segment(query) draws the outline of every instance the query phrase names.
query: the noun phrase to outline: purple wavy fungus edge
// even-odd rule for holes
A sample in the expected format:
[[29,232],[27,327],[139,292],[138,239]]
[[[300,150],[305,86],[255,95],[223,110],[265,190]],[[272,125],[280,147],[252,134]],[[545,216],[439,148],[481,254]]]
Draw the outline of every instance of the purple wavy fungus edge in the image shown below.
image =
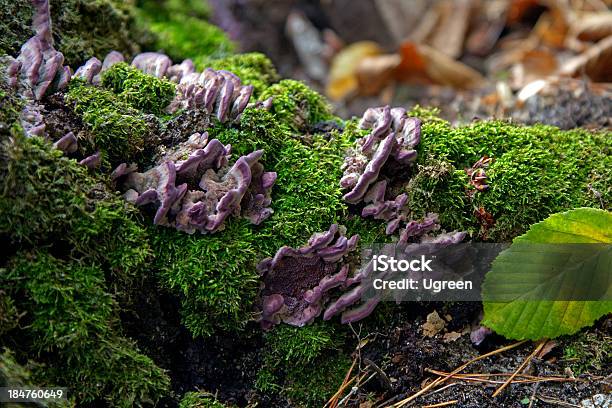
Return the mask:
[[121,164],[112,172],[111,177],[124,193],[124,198],[137,206],[153,205],[155,209],[154,224],[171,227],[190,234],[197,232],[212,233],[223,229],[225,221],[231,216],[243,216],[255,224],[261,223],[273,213],[271,207],[271,190],[276,180],[276,172],[266,172],[259,161],[264,151],[258,150],[240,157],[230,166],[229,162],[231,150],[231,145],[224,145],[217,139],[209,140],[207,133],[194,133],[189,139],[168,151],[157,160],[158,164],[144,172],[138,172],[135,165]]
[[355,250],[359,239],[358,234],[347,239],[345,228],[333,223],[328,231],[313,234],[306,245],[297,249],[286,246],[281,247],[273,257],[262,260],[257,267],[262,277],[261,304],[262,312],[260,322],[263,329],[270,329],[281,322],[300,327],[310,323],[321,313],[325,304],[329,299],[332,289],[345,284],[349,271],[349,266],[345,257]]
[[[341,313],[341,323],[349,323],[358,321],[370,315],[381,300],[380,291],[371,296],[366,294],[374,278],[384,278],[387,272],[375,272],[372,263],[368,262],[364,265],[350,278],[345,281],[343,287],[346,292],[329,304],[323,316],[324,320],[328,320]],[[457,231],[446,233],[436,234],[440,227],[437,214],[430,213],[421,221],[412,220],[408,222],[405,229],[401,232],[399,242],[392,244],[388,244],[385,248],[395,251],[398,245],[408,254],[412,250],[418,250],[420,244],[436,244],[437,247],[448,246],[462,242],[467,233]]]
[[386,106],[366,109],[358,125],[360,129],[368,129],[372,130],[367,136],[357,140],[356,145],[348,152],[342,167],[344,173],[340,182],[342,189],[349,190],[343,197],[345,201],[351,204],[365,203],[361,215],[365,217],[372,217],[388,221],[386,233],[390,235],[394,233],[405,219],[402,210],[407,203],[407,194],[400,194],[394,197],[389,197],[388,180],[381,176],[385,166],[391,165],[395,166],[395,171],[407,170],[412,166],[417,156],[416,146],[419,144],[421,136],[421,121],[417,118],[408,117],[405,109]]

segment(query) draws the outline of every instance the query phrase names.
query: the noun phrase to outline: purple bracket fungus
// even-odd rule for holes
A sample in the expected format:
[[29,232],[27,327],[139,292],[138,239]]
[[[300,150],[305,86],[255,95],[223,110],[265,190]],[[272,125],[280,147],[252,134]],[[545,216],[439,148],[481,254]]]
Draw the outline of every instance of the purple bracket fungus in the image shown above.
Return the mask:
[[73,132],[68,132],[68,133],[55,142],[53,145],[56,149],[62,150],[65,153],[75,153],[78,148],[78,142],[76,137]]
[[210,115],[214,115],[220,122],[237,121],[244,110],[247,106],[253,92],[253,85],[243,86],[240,79],[234,74],[223,70],[216,71],[208,67],[201,73],[195,71],[195,66],[191,60],[186,60],[178,64],[173,64],[169,57],[160,53],[149,52],[136,55],[131,64],[145,73],[161,78],[165,78],[177,84],[176,94],[174,99],[166,109],[170,114],[182,109],[205,109]]
[[154,52],[146,52],[136,55],[132,61],[132,65],[147,74],[160,78],[164,77],[169,69],[172,65],[171,59],[165,54]]
[[82,79],[89,83],[93,83],[94,77],[99,74],[102,68],[102,62],[95,57],[88,59],[85,64],[77,69],[73,77]]
[[320,315],[332,289],[343,285],[347,278],[350,266],[345,262],[345,258],[356,249],[359,237],[355,235],[347,239],[345,235],[345,228],[333,223],[327,232],[315,233],[309,240],[307,245],[297,249],[285,246],[280,248],[273,257],[262,260],[257,267],[261,274],[263,282],[262,295],[262,309],[261,324],[263,329],[269,329],[281,322],[296,326],[303,326],[311,322]]
[[100,166],[102,162],[102,157],[100,152],[97,152],[79,161],[80,166],[81,165],[87,166],[90,169],[94,169],[100,167]]
[[35,9],[32,23],[32,27],[36,34],[21,46],[20,55],[11,61],[8,72],[10,84],[17,88],[19,93],[27,99],[37,101],[41,100],[48,90],[58,90],[66,86],[70,78],[70,69],[63,66],[64,59],[63,54],[53,48],[53,40],[51,32],[51,21],[48,0],[32,0],[32,4]]
[[243,216],[258,225],[272,214],[271,203],[271,190],[276,178],[276,173],[264,171],[263,166],[259,161],[263,154],[261,150],[239,157],[230,167],[229,160],[231,145],[224,145],[217,139],[208,140],[208,133],[195,133],[186,141],[168,151],[157,160],[159,164],[143,173],[138,172],[134,165],[121,164],[110,175],[121,187],[127,200],[138,206],[154,204],[156,208],[154,223],[175,228],[190,234],[200,231],[202,233],[213,233],[222,229],[226,220],[231,216]]
[[[341,288],[347,291],[329,304],[323,315],[324,320],[329,320],[334,316],[341,313],[341,323],[355,322],[369,316],[381,300],[381,294],[377,292],[365,296],[374,278],[385,278],[390,271],[375,272],[371,261],[361,267],[353,276],[345,280]],[[432,233],[439,230],[438,218],[437,214],[429,214],[421,221],[410,221],[400,235],[400,240],[395,244],[390,244],[382,248],[382,252],[389,251],[388,255],[392,256],[398,245],[405,246],[404,252],[408,253],[418,247],[410,244],[437,244],[437,247],[453,245],[462,241],[467,235],[463,232],[453,232],[434,235]]]
[[365,218],[370,216],[387,221],[386,233],[390,235],[396,231],[405,217],[401,212],[407,203],[407,195],[403,194],[389,197],[388,180],[381,178],[386,168],[392,166],[395,171],[407,170],[415,161],[417,153],[415,148],[420,141],[420,129],[421,123],[419,119],[408,117],[405,109],[385,107],[367,109],[359,123],[359,129],[371,129],[370,134],[358,140],[355,147],[349,151],[342,168],[344,173],[340,183],[343,189],[349,190],[344,196],[344,200],[351,204],[366,203],[361,213]]
[[20,115],[20,123],[23,128],[26,135],[30,137],[35,136],[44,137],[46,125],[45,127],[44,119],[42,113],[43,107],[37,103],[33,102],[34,103],[26,103]]

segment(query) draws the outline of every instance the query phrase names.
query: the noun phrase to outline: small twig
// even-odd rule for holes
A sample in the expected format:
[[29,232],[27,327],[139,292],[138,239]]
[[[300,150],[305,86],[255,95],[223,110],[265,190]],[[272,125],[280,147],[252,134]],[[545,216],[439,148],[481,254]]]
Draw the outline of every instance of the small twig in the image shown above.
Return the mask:
[[357,357],[355,357],[352,362],[351,366],[347,372],[339,389],[328,401],[325,405],[324,408],[328,406],[332,408],[334,408],[336,404],[338,398],[341,393],[346,387],[347,386],[349,381],[350,375],[356,363],[357,359]]
[[[503,381],[488,380],[491,377],[505,377],[513,375],[512,373],[470,373],[468,374],[456,374],[453,378],[469,381],[479,382],[498,383],[502,385]],[[522,379],[514,382],[515,383],[529,383],[552,382],[582,382],[583,380],[578,378],[562,377],[541,377],[518,373],[516,377]],[[450,373],[426,368],[425,371],[441,376],[445,376]]]
[[536,399],[535,395],[536,395],[537,390],[539,386],[539,383],[536,383],[534,386],[534,388],[532,394],[530,398],[530,402],[528,408],[532,408],[534,403]]
[[537,395],[537,399],[538,399],[546,403],[553,404],[565,407],[572,408],[581,408],[581,406],[570,403],[550,397],[545,396],[540,394],[541,395]]
[[421,408],[432,408],[443,407],[455,404],[460,400],[450,400],[452,401],[448,401],[435,404],[431,405],[426,405]]
[[496,397],[498,395],[510,384],[511,384],[514,379],[524,368],[531,359],[540,352],[544,345],[545,345],[546,341],[541,341],[535,349],[523,362],[512,375],[508,378],[506,382],[497,389],[492,395],[492,397]]
[[517,347],[525,343],[526,339],[501,348],[485,354],[474,358],[465,363],[444,377],[439,378],[428,385],[416,393],[409,397],[393,405],[394,408],[399,408],[405,406],[409,402],[417,398],[428,391],[432,388],[446,381],[450,378],[464,369],[469,365],[475,362]]
[[368,366],[378,374],[387,389],[390,390],[392,389],[392,384],[389,378],[386,373],[373,362],[365,357],[364,361]]

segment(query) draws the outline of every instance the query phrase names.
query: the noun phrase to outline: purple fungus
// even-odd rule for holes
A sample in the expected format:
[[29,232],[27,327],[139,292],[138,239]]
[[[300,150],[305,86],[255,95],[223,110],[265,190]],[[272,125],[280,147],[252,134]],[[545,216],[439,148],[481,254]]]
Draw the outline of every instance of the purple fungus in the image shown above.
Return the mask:
[[84,80],[88,83],[93,83],[94,77],[98,75],[102,68],[102,63],[97,58],[93,57],[87,60],[85,64],[77,69],[74,75],[75,78],[79,78]]
[[78,142],[73,132],[69,132],[54,143],[53,145],[56,149],[61,150],[65,153],[75,153],[78,148]]
[[333,223],[328,231],[314,234],[309,240],[307,245],[297,249],[285,246],[279,249],[273,257],[262,260],[258,266],[264,285],[262,291],[262,309],[261,324],[264,329],[269,329],[281,321],[294,326],[302,326],[312,322],[322,311],[324,305],[328,300],[332,289],[342,286],[347,279],[349,268],[346,258],[355,249],[359,236],[345,238],[345,228]]
[[102,157],[100,152],[96,152],[80,161],[79,162],[80,165],[84,165],[90,169],[94,169],[99,167],[100,166],[102,161]]
[[165,54],[154,52],[147,52],[136,55],[134,58],[131,65],[132,65],[147,74],[152,75],[158,78],[161,78],[165,76],[172,63],[171,59]]

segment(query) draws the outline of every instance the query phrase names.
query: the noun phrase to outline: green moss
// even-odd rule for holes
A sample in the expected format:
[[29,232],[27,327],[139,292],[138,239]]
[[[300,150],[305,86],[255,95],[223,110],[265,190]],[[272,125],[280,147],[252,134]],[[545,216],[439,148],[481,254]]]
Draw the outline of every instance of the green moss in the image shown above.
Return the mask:
[[351,359],[346,354],[338,354],[331,356],[325,356],[316,360],[310,365],[306,367],[299,366],[295,366],[287,373],[286,382],[284,393],[294,406],[299,407],[311,408],[323,406],[334,394],[340,387],[351,365]]
[[[24,103],[4,81],[0,79],[0,140],[9,135],[21,133],[21,129],[19,123],[19,117],[20,113],[23,108]],[[1,58],[0,59],[0,78],[4,75],[5,66],[3,66]]]
[[572,371],[576,376],[594,371],[599,371],[604,370],[612,364],[612,344],[608,335],[600,332],[584,332],[576,336],[567,339],[568,341],[563,350],[563,361]]
[[199,391],[197,392],[189,392],[184,395],[179,404],[179,408],[226,408],[226,406],[217,400],[214,395],[206,392]]
[[[14,301],[5,291],[0,289],[0,336],[3,335],[16,327],[17,327],[20,317],[20,315],[15,305]],[[0,268],[0,274],[2,275],[7,272]]]
[[303,83],[295,80],[286,79],[267,88],[260,96],[261,101],[273,96],[273,104],[272,111],[280,121],[294,131],[300,131],[307,130],[309,126],[316,124],[322,121],[330,120],[334,118],[331,112],[331,108],[326,99]]
[[249,53],[233,55],[218,59],[208,58],[204,58],[194,61],[199,69],[203,69],[207,67],[217,70],[226,70],[232,72],[238,76],[244,85],[253,85],[254,89],[253,98],[260,99],[260,96],[265,89],[279,80],[279,76],[271,60],[263,54],[255,52]]
[[[421,143],[419,147],[418,171],[408,185],[409,201],[415,214],[420,215],[428,211],[434,211],[440,214],[443,226],[448,229],[459,228],[470,232],[478,230],[481,225],[477,215],[478,211],[486,211],[494,221],[493,225],[480,230],[480,239],[507,241],[524,232],[530,225],[543,219],[552,213],[580,206],[609,208],[612,200],[609,186],[612,176],[610,152],[612,148],[612,139],[609,132],[592,132],[580,130],[564,131],[548,126],[521,126],[501,121],[481,122],[454,128],[446,122],[439,120],[430,120],[423,123]],[[471,166],[483,156],[493,157],[493,161],[487,171],[489,190],[482,192],[475,192],[466,186],[466,179],[461,170]],[[441,173],[435,168],[440,166],[440,161],[447,162],[448,171]]]
[[67,104],[72,106],[76,114],[80,116],[83,122],[93,136],[93,140],[81,140],[80,143],[84,144],[89,151],[101,150],[113,166],[123,162],[138,161],[145,146],[145,141],[151,131],[150,125],[142,113],[112,92],[101,88],[87,85],[80,81],[71,81],[69,90],[65,99]]
[[265,336],[267,345],[271,354],[266,357],[267,361],[287,367],[294,365],[307,365],[322,354],[323,351],[336,349],[340,346],[341,338],[337,333],[333,325],[325,322],[315,322],[314,324],[300,328],[287,325],[281,325],[276,328]]
[[289,398],[293,406],[308,407],[322,406],[339,387],[351,363],[350,358],[337,350],[343,345],[346,334],[343,327],[336,326],[328,322],[316,322],[311,325],[299,328],[283,325],[278,326],[264,336],[266,342],[263,366],[258,373],[255,386],[260,392],[277,394],[281,393]]
[[221,56],[229,54],[235,50],[235,46],[221,29],[205,21],[193,17],[181,15],[175,15],[170,20],[151,23],[150,28],[158,37],[156,44],[158,49],[167,54],[175,61],[180,61],[187,58],[196,59],[206,56]]
[[104,271],[97,265],[74,261],[63,261],[43,251],[19,253],[9,265],[7,273],[3,278],[4,284],[8,282],[13,291],[22,294],[20,305],[26,311],[28,323],[16,336],[22,340],[17,342],[31,354],[44,353],[47,364],[35,373],[37,383],[42,385],[55,384],[80,384],[73,392],[79,401],[88,402],[103,398],[112,406],[135,406],[147,401],[155,401],[169,389],[169,378],[149,358],[139,353],[133,342],[118,335],[117,305],[112,295],[106,291]]
[[[128,55],[138,52],[143,41],[147,37],[147,33],[137,25],[134,16],[133,1],[113,0],[72,0],[66,1],[50,0],[50,7],[53,26],[53,34],[56,48],[63,53],[67,64],[74,67],[79,65],[92,56],[102,58],[113,49]],[[18,0],[14,1],[0,0],[0,51],[14,56],[18,53],[21,46],[34,34],[31,28],[33,9],[29,0]]]
[[243,327],[250,317],[249,309],[258,290],[258,281],[254,263],[257,259],[253,242],[254,238],[247,220],[235,219],[228,222],[224,231],[211,235],[194,234],[190,235],[167,228],[156,228],[151,240],[156,254],[156,265],[160,272],[161,282],[179,296],[183,302],[182,314],[184,323],[194,335],[210,335],[215,328],[234,330]]
[[114,65],[102,75],[102,84],[117,94],[123,100],[133,107],[142,111],[158,115],[162,114],[164,110],[170,103],[174,97],[175,91],[175,85],[169,81],[145,74],[141,71],[125,63],[120,63]]
[[34,34],[30,24],[33,12],[29,0],[18,0],[14,1],[6,0],[0,0],[0,54],[17,55],[23,43]]
[[235,50],[236,46],[221,29],[206,21],[211,12],[205,1],[187,0],[177,0],[157,1],[139,0],[140,16],[154,34],[155,38],[152,48],[166,53],[175,61],[180,61],[188,58],[197,61],[207,57],[222,57],[231,53]]
[[407,184],[406,189],[411,217],[415,219],[423,219],[427,213],[434,212],[439,214],[440,222],[447,228],[451,230],[460,230],[474,232],[472,213],[473,209],[467,194],[469,186],[469,178],[464,171],[455,169],[453,165],[446,161],[441,161],[432,158],[424,161],[428,164],[419,164],[414,175]]
[[0,188],[0,210],[4,216],[0,219],[0,235],[14,246],[26,247],[48,245],[53,245],[74,256],[87,257],[105,266],[118,285],[129,285],[151,256],[146,233],[139,225],[139,214],[120,197],[108,191],[102,182],[89,174],[87,169],[64,156],[49,143],[39,138],[18,137],[0,144]]
[[228,126],[215,121],[214,125],[208,130],[210,136],[217,138],[224,143],[228,143],[232,145],[232,153],[237,156],[247,154],[255,150],[264,149],[264,155],[263,162],[268,168],[272,169],[281,158],[280,152],[286,141],[290,139],[290,132],[278,122],[273,114],[263,109],[251,108],[246,108],[241,115],[240,122],[237,126]]
[[279,159],[274,168],[278,176],[273,191],[272,206],[274,213],[262,226],[259,232],[260,239],[259,244],[265,254],[271,255],[283,245],[298,247],[304,244],[313,233],[327,230],[331,224],[341,222],[346,209],[339,183],[342,172],[340,168],[343,160],[341,152],[350,144],[342,134],[336,132],[329,139],[323,136],[314,136],[309,146],[295,139],[287,140],[279,153]]

